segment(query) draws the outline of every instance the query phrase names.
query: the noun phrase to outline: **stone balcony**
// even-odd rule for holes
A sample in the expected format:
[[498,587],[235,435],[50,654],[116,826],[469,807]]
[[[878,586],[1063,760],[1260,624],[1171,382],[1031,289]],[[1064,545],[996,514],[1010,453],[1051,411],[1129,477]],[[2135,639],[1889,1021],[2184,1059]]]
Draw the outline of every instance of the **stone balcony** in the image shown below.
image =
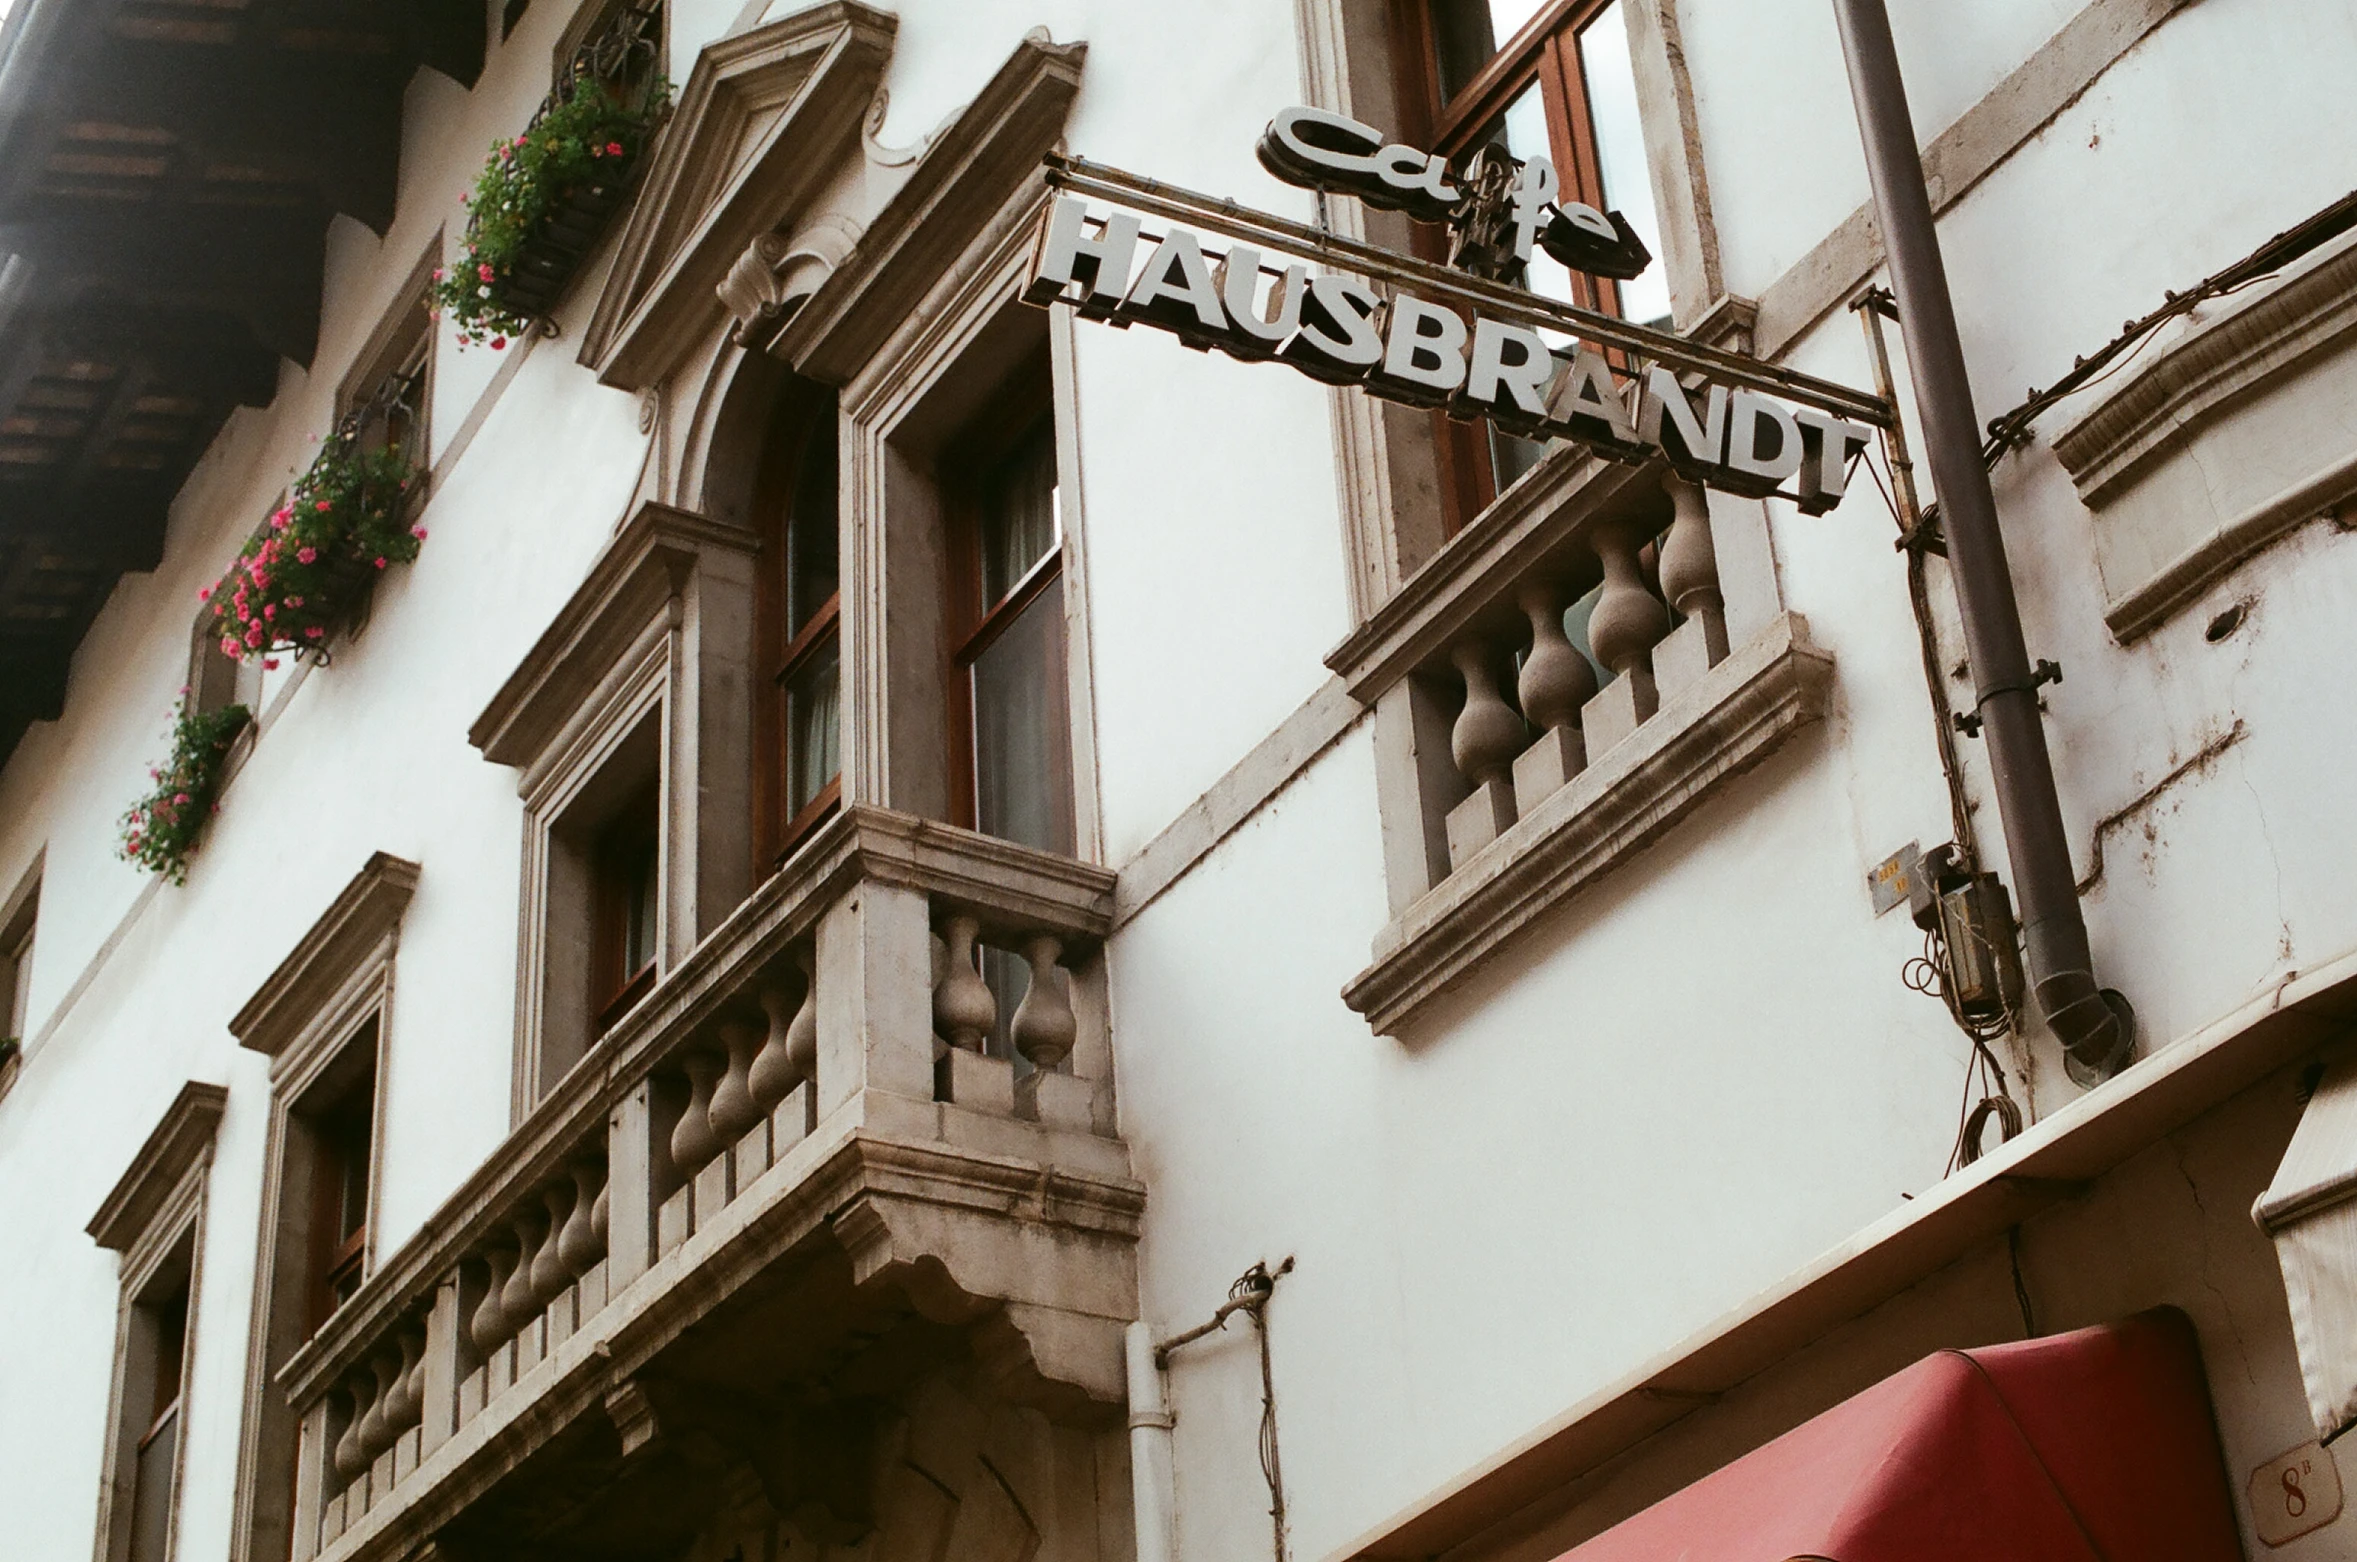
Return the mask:
[[1018,1409],[1040,1446],[1111,1424],[1123,1400],[1121,1327],[1136,1314],[1135,1245],[1145,1197],[1116,1132],[1099,946],[1111,919],[1112,873],[879,808],[850,807],[672,970],[534,1109],[415,1239],[392,1255],[278,1375],[300,1423],[293,1558],[678,1555],[722,1513],[752,1509],[821,1545],[853,1544],[887,1519],[876,1473],[895,1395],[946,1371],[970,1399]]

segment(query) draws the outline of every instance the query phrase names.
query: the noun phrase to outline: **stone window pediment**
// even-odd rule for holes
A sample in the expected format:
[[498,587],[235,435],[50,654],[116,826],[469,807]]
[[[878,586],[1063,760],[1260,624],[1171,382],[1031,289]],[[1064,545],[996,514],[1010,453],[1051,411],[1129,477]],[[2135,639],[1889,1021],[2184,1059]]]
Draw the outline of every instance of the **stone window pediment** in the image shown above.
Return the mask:
[[585,333],[579,359],[608,384],[636,390],[659,380],[691,350],[715,313],[715,296],[733,264],[757,239],[788,223],[829,180],[855,145],[891,51],[898,20],[885,12],[837,0],[712,44],[698,56],[623,231],[615,260]]
[[714,44],[699,57],[634,207],[579,356],[605,383],[634,391],[655,383],[686,361],[718,323],[734,316],[741,344],[763,348],[823,384],[847,382],[1039,170],[1041,157],[1056,144],[1079,85],[1086,44],[1055,44],[1042,28],[1028,34],[969,102],[909,151],[887,151],[873,139],[886,100],[879,87],[897,26],[892,16],[850,3],[809,10]]

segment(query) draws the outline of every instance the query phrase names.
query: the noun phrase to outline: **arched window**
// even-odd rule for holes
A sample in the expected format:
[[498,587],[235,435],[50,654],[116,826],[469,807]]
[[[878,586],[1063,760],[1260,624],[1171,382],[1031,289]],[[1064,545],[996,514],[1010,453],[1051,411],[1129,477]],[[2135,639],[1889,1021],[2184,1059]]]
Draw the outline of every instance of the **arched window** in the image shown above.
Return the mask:
[[764,446],[756,506],[764,537],[756,599],[755,786],[757,877],[766,876],[840,804],[841,732],[838,463],[836,402],[833,391],[799,380],[785,384]]

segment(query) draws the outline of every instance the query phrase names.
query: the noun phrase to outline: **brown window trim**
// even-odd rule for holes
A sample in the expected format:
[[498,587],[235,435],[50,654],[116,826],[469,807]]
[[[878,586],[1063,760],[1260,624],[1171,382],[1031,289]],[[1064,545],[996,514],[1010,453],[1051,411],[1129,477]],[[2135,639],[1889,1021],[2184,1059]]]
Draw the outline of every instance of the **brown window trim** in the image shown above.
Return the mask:
[[943,519],[948,532],[949,567],[944,572],[949,601],[945,604],[948,650],[945,673],[951,822],[967,829],[978,828],[975,715],[971,674],[973,664],[1014,618],[1062,574],[1062,539],[995,604],[982,605],[982,549],[981,481],[1044,421],[1053,420],[1051,369],[1044,345],[1011,371],[987,404],[988,409],[944,450],[940,463]]
[[[809,802],[780,824],[787,792],[790,737],[787,727],[787,688],[811,658],[832,642],[840,645],[841,593],[838,587],[776,654],[770,677],[756,684],[754,734],[755,770],[753,782],[755,878],[765,878],[784,863],[839,804],[842,789],[839,771]],[[801,478],[801,459],[813,438],[824,434],[809,427],[811,418],[834,416],[834,400],[823,387],[795,382],[780,398],[755,491],[754,513],[777,520],[773,536],[778,548],[790,547],[791,513]],[[764,661],[788,611],[783,558],[761,564],[755,586],[759,652]]]
[[[312,1120],[317,1154],[314,1171],[309,1242],[311,1247],[308,1333],[316,1333],[343,1305],[338,1290],[345,1282],[364,1278],[368,1256],[375,1177],[376,1079],[373,1067]],[[364,1212],[354,1231],[339,1235],[344,1193],[353,1174],[351,1158],[357,1147],[366,1163],[361,1170]],[[373,1017],[354,1029],[353,1034],[382,1022]],[[351,1129],[355,1120],[364,1125],[357,1143]]]
[[596,1029],[602,1033],[653,986],[660,957],[661,934],[654,937],[647,959],[635,969],[627,968],[629,924],[635,887],[616,872],[618,866],[635,869],[650,846],[656,854],[657,923],[661,922],[661,867],[662,803],[659,783],[635,792],[592,847],[593,924],[590,1007]]
[[[1401,103],[1405,104],[1415,140],[1454,159],[1468,149],[1476,135],[1534,81],[1540,86],[1546,109],[1550,151],[1566,197],[1604,208],[1602,183],[1576,35],[1608,7],[1613,0],[1554,0],[1507,40],[1475,76],[1445,104],[1440,101],[1440,71],[1429,0],[1391,0]],[[1484,424],[1454,420],[1437,411],[1432,414],[1443,499],[1443,535],[1453,535],[1496,500],[1498,492]],[[1575,302],[1615,316],[1622,306],[1615,282],[1573,273]],[[1443,239],[1439,229],[1418,225],[1413,229],[1416,250],[1430,260],[1443,258]]]

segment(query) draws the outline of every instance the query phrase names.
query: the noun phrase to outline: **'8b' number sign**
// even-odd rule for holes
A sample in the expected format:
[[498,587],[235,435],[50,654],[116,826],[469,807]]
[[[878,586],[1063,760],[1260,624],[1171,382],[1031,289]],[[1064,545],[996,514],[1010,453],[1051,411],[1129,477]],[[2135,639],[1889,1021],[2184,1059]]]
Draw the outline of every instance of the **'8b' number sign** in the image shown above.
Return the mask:
[[2344,1498],[2332,1452],[2312,1441],[2267,1462],[2252,1473],[2246,1495],[2258,1537],[2272,1548],[2331,1524],[2341,1513]]

